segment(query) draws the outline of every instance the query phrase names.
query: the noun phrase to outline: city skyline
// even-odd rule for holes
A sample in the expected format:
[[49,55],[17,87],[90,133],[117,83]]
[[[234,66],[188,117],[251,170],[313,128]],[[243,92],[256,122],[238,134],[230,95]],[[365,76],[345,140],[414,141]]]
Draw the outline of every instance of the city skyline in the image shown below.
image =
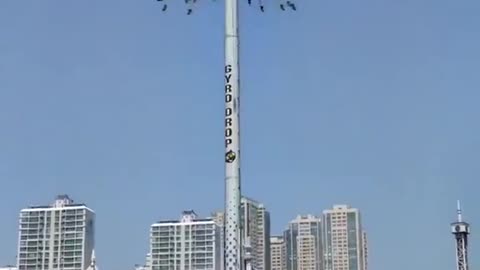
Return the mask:
[[[430,269],[447,270],[455,268],[453,239],[449,225],[455,218],[455,200],[463,200],[465,220],[472,224],[470,268],[480,268],[480,257],[474,255],[480,238],[474,229],[480,218],[476,210],[480,145],[478,65],[480,58],[478,33],[480,1],[465,0],[460,3],[446,0],[404,1],[300,1],[296,14],[267,6],[264,14],[254,5],[242,4],[241,50],[242,98],[242,192],[260,200],[271,211],[272,234],[279,234],[285,224],[298,214],[321,215],[320,211],[339,202],[362,209],[364,225],[368,230],[369,269]],[[16,254],[18,210],[32,203],[48,203],[55,194],[66,193],[89,204],[97,212],[96,229],[98,262],[103,268],[119,269],[144,260],[147,252],[145,225],[165,217],[176,217],[180,210],[194,208],[202,215],[224,207],[225,118],[224,87],[223,1],[203,1],[193,16],[183,16],[183,5],[170,5],[168,13],[162,13],[160,4],[155,0],[36,1],[1,0],[0,5],[0,205],[0,263],[12,264]],[[133,248],[127,254],[118,242],[118,233],[124,233],[122,240]],[[418,243],[426,243],[436,249],[427,249]]]
[[[344,204],[335,204],[332,208],[322,210],[323,215],[319,217],[312,215],[299,215],[289,222],[282,237],[270,235],[270,223],[266,222],[267,228],[257,232],[268,232],[269,240],[273,240],[273,245],[281,246],[281,248],[271,249],[270,242],[266,243],[268,252],[268,260],[272,259],[270,267],[275,263],[273,257],[276,256],[277,268],[279,258],[283,257],[284,261],[279,269],[316,270],[331,270],[332,266],[337,269],[352,270],[367,270],[368,260],[368,251],[367,234],[363,227],[359,210]],[[91,242],[84,242],[86,249],[81,261],[90,269],[97,269],[94,251],[94,226],[95,212],[84,203],[76,203],[66,194],[57,196],[54,203],[49,205],[41,204],[37,205],[33,204],[20,210],[18,253],[22,254],[22,239],[31,240],[29,234],[25,234],[22,226],[27,225],[29,231],[32,223],[35,230],[45,228],[36,226],[46,224],[47,239],[52,229],[59,237],[55,236],[56,242],[62,242],[55,250],[68,253],[71,249],[64,251],[63,245],[75,237],[76,227],[70,227],[69,223],[77,224],[82,231],[81,239],[86,239]],[[173,238],[187,240],[191,236],[195,240],[195,227],[211,226],[215,236],[212,240],[214,265],[220,264],[211,269],[222,270],[223,258],[220,254],[223,252],[223,229],[224,215],[223,211],[213,211],[209,217],[200,218],[194,210],[183,210],[181,219],[166,219],[157,221],[151,225],[150,244],[150,250],[146,256],[145,265],[134,264],[136,270],[158,270],[164,269],[158,266],[154,269],[152,263],[158,262],[159,257],[154,250],[163,243],[156,233],[168,232],[178,234]],[[270,215],[262,203],[245,196],[242,201],[243,218],[247,218],[250,227],[262,225],[265,219],[269,220]],[[23,270],[21,258],[26,258],[31,256],[18,256],[19,268],[8,264],[3,269]],[[253,244],[253,257],[264,254],[262,250],[256,249]],[[457,205],[457,219],[461,220],[460,200]],[[195,247],[195,242],[189,242],[186,247],[182,244],[178,247],[189,249],[192,243]],[[291,262],[290,257],[302,257],[300,261]],[[55,227],[49,222],[53,219],[57,220]],[[59,262],[57,260],[51,260],[55,256],[50,258],[50,264]],[[245,237],[253,235],[244,230]],[[68,236],[74,228],[73,238]],[[48,257],[41,256],[46,259],[45,264],[49,264]],[[344,252],[349,255],[345,258],[341,257]],[[192,258],[186,257],[186,261],[192,262]],[[81,216],[81,225],[76,221]],[[316,247],[316,241],[320,244],[321,248]],[[349,248],[343,251],[343,244]],[[332,251],[339,254],[332,257]],[[351,258],[356,258],[353,266]],[[341,264],[332,265],[332,261]],[[315,258],[317,253],[321,253],[319,257]],[[350,255],[351,250],[355,255]],[[162,231],[163,226],[167,229]],[[90,216],[85,211],[90,212]],[[61,226],[57,226],[58,221]],[[201,238],[205,236],[197,235]],[[155,237],[156,242],[152,242]],[[49,248],[54,249],[54,245]],[[350,249],[355,246],[355,250]],[[296,253],[291,253],[294,249]],[[257,221],[259,217],[261,222]],[[292,246],[293,242],[297,243]]]
[[[72,249],[63,250],[71,245],[83,243],[85,250],[82,256],[83,260],[76,260],[82,263],[80,269],[91,268],[96,269],[95,245],[94,230],[95,213],[85,202],[77,203],[66,194],[56,196],[54,203],[50,204],[32,204],[20,211],[19,241],[17,246],[18,254],[23,254],[22,247],[28,247],[30,252],[31,246],[28,241],[35,240],[29,235],[32,228],[42,234],[47,233],[46,243],[53,246],[45,248],[43,243],[42,248],[47,255],[39,257],[51,268],[61,267],[56,255],[48,256],[48,253],[54,250],[58,253],[59,258],[66,258],[64,254],[71,253]],[[224,215],[223,211],[213,211],[209,217],[202,218],[193,210],[184,210],[180,219],[166,219],[158,220],[150,226],[150,236],[149,251],[143,264],[134,263],[135,269],[161,270],[157,260],[162,256],[158,254],[158,248],[164,248],[171,236],[162,234],[169,233],[173,235],[173,239],[177,239],[177,252],[170,255],[174,258],[182,253],[182,267],[189,269],[188,265],[184,266],[184,261],[191,264],[195,259],[188,257],[184,258],[187,251],[194,252],[196,243],[188,239],[203,238],[211,234],[199,235],[195,232],[199,229],[205,230],[205,226],[214,232],[212,240],[213,263],[212,270],[223,270],[223,257],[221,257],[224,247],[222,242],[223,238]],[[316,243],[321,244],[324,232],[321,228],[322,219],[311,215],[299,215],[288,224],[283,236],[270,236],[270,214],[263,204],[245,195],[242,199],[242,224],[249,224],[249,229],[243,231],[244,239],[250,238],[252,242],[251,246],[254,266],[270,270],[272,256],[277,256],[276,260],[286,260],[281,263],[284,270],[288,269],[287,246],[291,246],[287,232],[292,228],[292,224],[297,224],[295,235],[302,236],[300,232],[305,230],[303,223],[316,222],[315,229],[318,233]],[[299,270],[322,270],[324,266],[322,250],[318,249],[320,257],[314,258],[313,264],[322,268],[311,268],[299,265]],[[32,253],[36,257],[18,255],[18,267],[11,265],[15,270],[28,269],[29,266],[22,266],[27,261],[21,260],[28,257],[37,260],[37,249]],[[281,241],[281,247],[279,251],[271,250],[271,238],[278,245]],[[334,209],[345,207],[351,209],[346,205],[333,205]],[[80,226],[82,236],[78,236],[78,231],[75,226]],[[268,264],[262,266],[262,260],[269,259]],[[55,246],[49,239],[55,238]],[[75,252],[75,256],[71,258],[73,263],[76,255],[81,256]],[[77,243],[75,235],[81,240]],[[167,237],[167,242],[164,241],[162,237]],[[329,210],[323,210],[324,215]],[[268,236],[268,242],[263,240]],[[303,248],[298,247],[301,253]],[[69,233],[73,233],[73,238]]]

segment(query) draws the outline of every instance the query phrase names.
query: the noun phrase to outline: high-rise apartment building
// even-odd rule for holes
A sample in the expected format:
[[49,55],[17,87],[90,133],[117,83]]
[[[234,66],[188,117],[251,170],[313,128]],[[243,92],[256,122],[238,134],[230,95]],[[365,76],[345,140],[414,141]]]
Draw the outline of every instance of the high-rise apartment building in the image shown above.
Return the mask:
[[271,256],[270,254],[271,262],[271,270],[286,270],[286,247],[285,242],[283,236],[272,236],[270,239],[270,246]]
[[94,229],[95,215],[93,211],[83,204],[76,204],[66,195],[62,195],[57,197],[55,201],[52,205],[42,206],[34,206],[21,210],[19,222],[19,237],[17,263],[19,270],[83,270],[87,269],[91,262],[91,257],[94,247]]
[[324,254],[325,270],[365,270],[364,259],[364,236],[362,229],[360,213],[358,209],[351,208],[346,205],[335,205],[332,209],[323,211],[324,230],[323,234],[324,244]]
[[322,256],[321,223],[321,219],[312,215],[307,215],[305,216],[299,216],[290,222],[287,229],[284,233],[284,237],[286,246],[286,270],[322,270]]
[[367,234],[364,230],[362,235],[363,239],[363,253],[364,257],[363,266],[364,264],[363,270],[367,270],[368,268],[368,247]]
[[243,242],[244,244],[248,242],[251,248],[252,261],[252,265],[255,270],[270,270],[270,215],[263,204],[243,196],[241,202],[241,219]]
[[150,246],[151,266],[151,270],[220,270],[220,231],[219,227],[212,218],[202,219],[197,217],[194,211],[184,211],[180,220],[171,220],[159,221],[151,226]]

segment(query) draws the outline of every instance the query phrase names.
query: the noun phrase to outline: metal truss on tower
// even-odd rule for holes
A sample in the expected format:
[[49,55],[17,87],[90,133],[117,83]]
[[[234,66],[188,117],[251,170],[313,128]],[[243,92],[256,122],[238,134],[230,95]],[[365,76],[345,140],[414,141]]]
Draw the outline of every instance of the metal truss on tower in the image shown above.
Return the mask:
[[457,221],[451,224],[452,232],[454,234],[456,243],[456,252],[457,270],[469,270],[468,259],[468,236],[470,233],[470,225],[466,222],[463,221],[461,206],[459,200],[457,203]]

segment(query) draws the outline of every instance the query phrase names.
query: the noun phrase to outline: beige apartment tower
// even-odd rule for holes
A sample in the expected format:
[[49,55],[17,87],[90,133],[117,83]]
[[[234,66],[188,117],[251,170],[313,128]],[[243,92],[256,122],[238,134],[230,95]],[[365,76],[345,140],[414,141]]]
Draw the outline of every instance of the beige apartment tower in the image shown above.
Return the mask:
[[305,215],[303,216],[299,216],[290,222],[287,229],[284,233],[284,237],[286,246],[286,270],[322,270],[322,257],[321,226],[321,219],[312,215]]
[[324,221],[323,232],[324,262],[325,270],[365,270],[365,253],[366,235],[363,233],[360,214],[359,210],[345,205],[335,205],[332,209],[323,211],[323,223]]
[[285,242],[283,236],[272,236],[270,239],[270,246],[271,256],[270,254],[271,262],[271,270],[286,270],[286,247]]

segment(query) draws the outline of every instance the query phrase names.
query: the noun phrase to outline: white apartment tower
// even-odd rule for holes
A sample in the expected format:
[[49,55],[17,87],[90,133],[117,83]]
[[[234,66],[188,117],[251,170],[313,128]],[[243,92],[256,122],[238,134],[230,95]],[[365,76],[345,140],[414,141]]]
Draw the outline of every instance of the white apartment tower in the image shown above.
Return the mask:
[[243,240],[244,244],[248,239],[251,249],[252,261],[252,265],[255,270],[270,270],[270,215],[263,204],[246,197],[242,197],[241,202],[241,220]]
[[212,218],[202,219],[198,218],[194,211],[184,211],[181,220],[168,220],[157,222],[151,226],[150,239],[151,270],[220,270],[220,259],[221,255],[220,250],[220,228]]
[[271,262],[271,270],[286,270],[286,247],[285,242],[283,236],[272,236],[270,239],[270,246],[271,256],[270,254]]
[[321,219],[312,215],[306,215],[304,216],[299,216],[290,222],[287,229],[284,233],[284,237],[286,246],[286,270],[322,270],[322,255],[321,228]]
[[362,229],[360,213],[358,209],[351,208],[346,205],[335,205],[332,209],[323,211],[324,231],[324,256],[325,270],[364,270],[365,266],[364,261],[365,257],[364,246],[366,238],[364,236]]
[[17,262],[18,270],[86,270],[90,265],[94,248],[94,231],[95,213],[83,204],[76,204],[66,195],[59,195],[52,205],[42,206],[34,206],[21,210],[19,222],[19,236]]

